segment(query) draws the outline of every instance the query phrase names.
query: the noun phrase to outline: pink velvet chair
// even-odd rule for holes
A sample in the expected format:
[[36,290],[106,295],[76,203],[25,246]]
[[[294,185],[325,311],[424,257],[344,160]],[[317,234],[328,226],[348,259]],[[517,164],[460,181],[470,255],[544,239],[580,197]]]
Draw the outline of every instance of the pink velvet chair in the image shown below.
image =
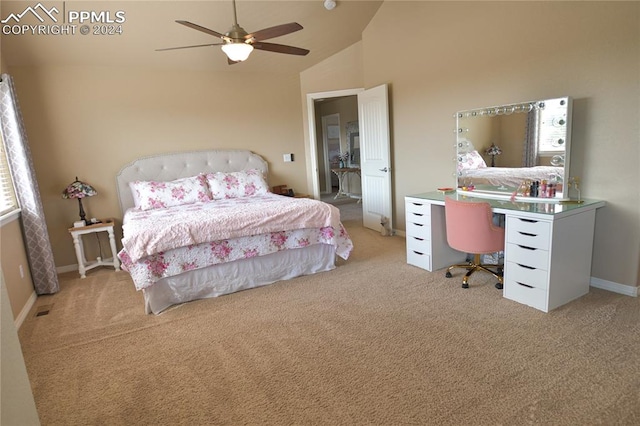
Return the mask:
[[495,253],[504,250],[505,240],[505,232],[504,228],[494,225],[492,210],[490,204],[486,202],[469,202],[456,200],[445,197],[445,212],[447,241],[449,246],[459,251],[474,254],[474,260],[466,264],[453,265],[448,268],[446,274],[447,279],[452,277],[451,270],[457,268],[465,268],[467,272],[463,279],[462,288],[469,288],[468,280],[472,273],[480,270],[490,273],[500,281],[494,286],[499,289],[503,289],[502,265],[489,265],[481,264],[480,259],[481,254]]

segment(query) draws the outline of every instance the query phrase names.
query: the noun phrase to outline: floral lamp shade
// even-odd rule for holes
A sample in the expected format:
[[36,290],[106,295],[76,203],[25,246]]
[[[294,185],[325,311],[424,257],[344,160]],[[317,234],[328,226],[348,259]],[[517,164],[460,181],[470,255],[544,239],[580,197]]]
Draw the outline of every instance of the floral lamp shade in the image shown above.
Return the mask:
[[485,150],[485,154],[491,156],[491,167],[495,167],[495,156],[500,155],[502,154],[502,150],[497,146],[493,143],[492,143],[490,147]]
[[81,181],[76,177],[75,181],[68,185],[62,193],[62,198],[67,199],[78,199],[79,205],[79,213],[81,221],[87,223],[86,219],[86,215],[82,203],[82,198],[88,197],[92,196],[97,195],[97,191],[90,185]]

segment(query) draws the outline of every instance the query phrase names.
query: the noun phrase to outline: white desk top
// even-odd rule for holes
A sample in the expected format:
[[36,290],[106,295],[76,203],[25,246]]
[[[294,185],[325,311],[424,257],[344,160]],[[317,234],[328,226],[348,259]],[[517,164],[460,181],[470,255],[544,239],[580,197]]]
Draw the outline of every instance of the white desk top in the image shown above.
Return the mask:
[[406,196],[413,198],[423,199],[433,204],[444,205],[444,199],[447,197],[458,200],[474,202],[488,202],[495,213],[512,214],[515,212],[520,212],[524,213],[528,216],[534,216],[541,215],[549,219],[554,219],[575,214],[587,210],[596,209],[605,206],[605,202],[600,200],[586,199],[582,199],[580,204],[574,201],[564,202],[522,202],[499,199],[494,199],[469,196],[465,194],[459,194],[454,191],[449,192],[437,191],[433,191],[424,193]]

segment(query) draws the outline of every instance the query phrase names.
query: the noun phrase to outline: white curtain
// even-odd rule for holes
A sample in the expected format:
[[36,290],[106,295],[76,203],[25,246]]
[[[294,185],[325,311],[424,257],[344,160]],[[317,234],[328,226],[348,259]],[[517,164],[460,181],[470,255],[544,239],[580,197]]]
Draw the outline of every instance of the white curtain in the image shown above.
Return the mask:
[[6,74],[2,74],[0,84],[0,128],[5,145],[9,166],[16,190],[16,194],[21,210],[21,217],[24,233],[26,249],[35,290],[37,294],[50,294],[59,291],[59,285],[54,262],[52,250],[34,170],[31,154],[15,92],[12,78]]

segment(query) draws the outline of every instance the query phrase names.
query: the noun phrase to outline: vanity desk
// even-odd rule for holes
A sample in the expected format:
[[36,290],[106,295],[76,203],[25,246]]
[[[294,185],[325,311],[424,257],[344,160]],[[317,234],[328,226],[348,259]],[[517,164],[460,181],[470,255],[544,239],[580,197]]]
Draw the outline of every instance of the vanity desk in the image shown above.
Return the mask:
[[603,201],[585,199],[578,202],[525,202],[476,197],[466,193],[434,191],[405,197],[407,263],[432,272],[466,260],[466,254],[451,249],[447,243],[444,204],[445,197],[472,202],[489,202],[494,213],[505,215],[504,287],[503,297],[547,312],[586,294],[589,290],[596,209],[606,205]]

